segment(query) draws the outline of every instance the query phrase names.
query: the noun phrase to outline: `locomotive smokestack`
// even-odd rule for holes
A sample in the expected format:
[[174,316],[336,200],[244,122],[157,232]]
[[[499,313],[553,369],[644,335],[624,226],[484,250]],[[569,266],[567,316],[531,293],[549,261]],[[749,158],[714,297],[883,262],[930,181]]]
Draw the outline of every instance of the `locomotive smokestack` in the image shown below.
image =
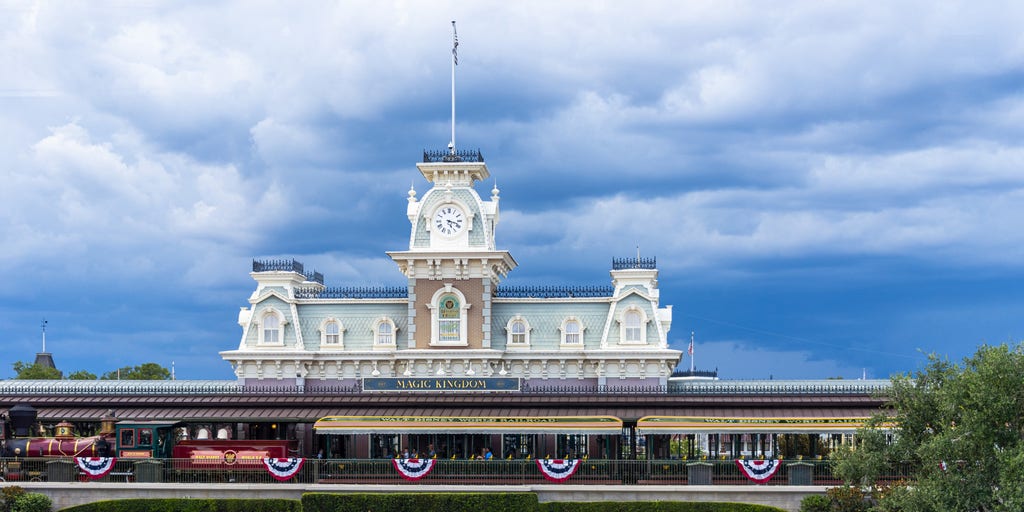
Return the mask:
[[110,435],[114,434],[115,430],[115,424],[117,420],[114,414],[114,410],[110,410],[101,419],[101,428],[100,435]]
[[9,415],[13,430],[13,437],[29,437],[31,434],[31,429],[37,418],[37,412],[32,406],[25,404],[17,404],[9,410]]

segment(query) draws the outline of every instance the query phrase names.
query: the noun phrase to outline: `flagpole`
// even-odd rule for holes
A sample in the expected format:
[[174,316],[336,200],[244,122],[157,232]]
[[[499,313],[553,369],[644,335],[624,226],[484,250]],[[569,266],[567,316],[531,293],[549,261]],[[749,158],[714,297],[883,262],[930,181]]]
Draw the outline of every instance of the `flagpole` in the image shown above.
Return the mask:
[[692,376],[695,369],[693,353],[694,353],[694,333],[695,332],[691,331],[691,338],[689,348],[689,353],[691,361],[690,370]]
[[453,45],[452,54],[451,77],[451,138],[449,146],[450,154],[455,156],[455,117],[456,113],[455,98],[455,74],[457,63],[457,51],[458,43],[456,27],[456,23],[454,19],[452,22],[453,32]]

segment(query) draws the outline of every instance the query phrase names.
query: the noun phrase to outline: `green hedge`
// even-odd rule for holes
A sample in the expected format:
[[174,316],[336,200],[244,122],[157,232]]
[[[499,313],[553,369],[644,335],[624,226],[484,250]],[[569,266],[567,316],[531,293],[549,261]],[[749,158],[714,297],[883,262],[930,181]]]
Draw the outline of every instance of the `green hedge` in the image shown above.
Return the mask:
[[52,501],[46,494],[34,493],[27,493],[17,498],[9,508],[10,512],[50,512],[52,509]]
[[165,498],[167,499],[133,499],[102,501],[65,508],[61,512],[302,512],[302,505],[299,500],[287,499],[193,499]]
[[343,494],[329,493],[305,493],[302,498],[303,512],[364,512],[368,511],[409,512],[531,512],[540,510],[537,495],[533,493],[440,493],[418,492],[416,493],[347,493]]
[[557,502],[539,503],[535,493],[439,493],[421,492],[417,493],[306,493],[302,497],[303,512],[357,512],[376,511],[399,512],[605,512],[633,512],[637,511],[664,512],[785,512],[778,508],[760,505],[731,503],[693,502]]
[[734,503],[704,502],[652,501],[638,501],[636,502],[549,502],[541,504],[540,511],[545,512],[785,512],[781,509],[763,505]]
[[779,508],[749,504],[697,502],[558,502],[539,503],[535,493],[441,493],[420,492],[410,493],[305,493],[301,500],[279,499],[137,499],[102,501],[66,508],[61,512],[362,512],[371,511],[404,512],[663,512],[782,512]]

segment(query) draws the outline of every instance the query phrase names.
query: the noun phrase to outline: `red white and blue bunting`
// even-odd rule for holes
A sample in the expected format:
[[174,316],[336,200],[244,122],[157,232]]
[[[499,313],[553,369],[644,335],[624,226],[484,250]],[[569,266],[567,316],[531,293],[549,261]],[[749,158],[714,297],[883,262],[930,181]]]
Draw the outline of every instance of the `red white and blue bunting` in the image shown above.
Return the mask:
[[764,460],[753,460],[737,459],[736,462],[742,473],[750,480],[756,483],[764,483],[771,479],[781,465],[781,461],[776,459]]
[[410,481],[415,481],[420,479],[427,475],[434,467],[436,460],[432,459],[408,458],[397,458],[393,460],[393,464],[396,469],[403,478]]
[[296,475],[301,469],[304,463],[304,458],[263,458],[263,462],[272,477],[279,481],[287,481]]
[[581,459],[537,459],[536,461],[539,468],[545,479],[552,482],[560,483],[565,481],[574,474],[579,467]]
[[116,457],[76,457],[75,460],[78,467],[91,479],[97,479],[106,476],[114,467],[116,461]]

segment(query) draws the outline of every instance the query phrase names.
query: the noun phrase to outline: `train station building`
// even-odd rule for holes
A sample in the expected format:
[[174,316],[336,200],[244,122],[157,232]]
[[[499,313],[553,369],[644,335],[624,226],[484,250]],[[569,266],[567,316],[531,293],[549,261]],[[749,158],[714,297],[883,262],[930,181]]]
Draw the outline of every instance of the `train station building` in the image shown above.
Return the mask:
[[658,274],[655,258],[611,258],[610,284],[599,286],[568,286],[508,287],[502,282],[518,266],[511,253],[495,244],[500,217],[500,191],[495,187],[485,201],[473,187],[491,176],[480,151],[426,153],[416,168],[431,187],[421,198],[410,188],[406,215],[410,224],[409,247],[387,253],[407,281],[407,286],[373,288],[325,285],[325,277],[295,261],[254,261],[252,274],[257,286],[237,318],[242,330],[238,348],[221,353],[242,383],[270,383],[307,389],[353,385],[365,391],[459,390],[513,392],[528,389],[610,390],[665,387],[682,353],[668,347],[673,309],[659,303]]
[[[655,258],[609,256],[610,272],[606,285],[507,286],[503,281],[518,266],[510,251],[496,245],[501,193],[495,186],[485,201],[474,188],[491,175],[480,151],[425,152],[415,168],[431,187],[420,197],[410,188],[405,215],[409,221],[409,246],[386,253],[408,284],[396,287],[358,287],[328,284],[326,277],[294,260],[253,260],[251,274],[256,286],[237,316],[240,332],[237,348],[219,353],[237,377],[224,381],[0,381],[0,413],[25,403],[37,409],[43,436],[64,420],[86,429],[113,413],[120,420],[185,422],[184,436],[295,440],[300,454],[347,458],[395,457],[401,448],[445,447],[447,454],[468,456],[485,446],[504,459],[551,453],[622,459],[686,457],[696,455],[773,456],[799,449],[812,455],[845,440],[883,405],[888,381],[723,381],[699,372],[675,371],[682,354],[668,345],[673,309],[659,302],[658,271]],[[788,434],[807,436],[809,443],[782,442]]]

